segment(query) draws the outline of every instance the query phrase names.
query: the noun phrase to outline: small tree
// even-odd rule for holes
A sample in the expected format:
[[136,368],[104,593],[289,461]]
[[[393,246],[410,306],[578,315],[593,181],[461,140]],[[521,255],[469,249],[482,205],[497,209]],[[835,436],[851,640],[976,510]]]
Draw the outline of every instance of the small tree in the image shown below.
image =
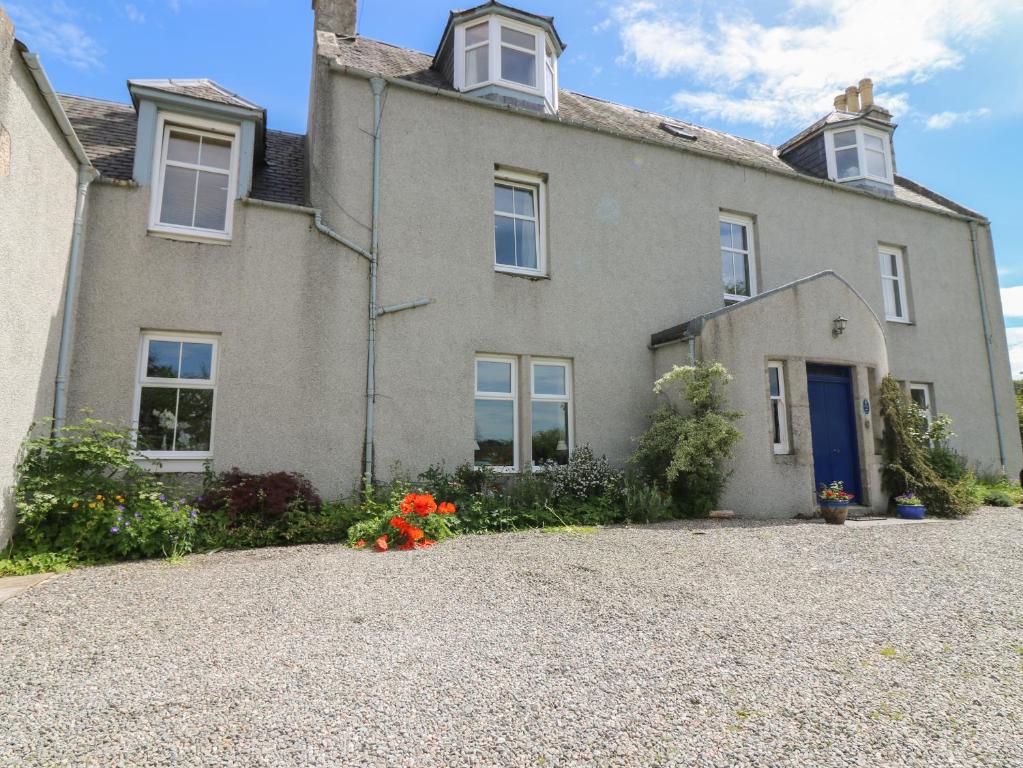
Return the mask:
[[884,423],[882,483],[891,496],[911,492],[919,496],[930,514],[945,517],[957,517],[969,514],[975,506],[963,481],[950,481],[943,478],[932,464],[929,453],[932,437],[944,436],[947,440],[950,421],[946,416],[936,421],[934,435],[926,427],[919,411],[906,395],[898,381],[889,375],[884,378],[881,385],[881,413]]
[[665,481],[680,512],[689,515],[705,515],[716,506],[730,474],[724,467],[741,435],[734,423],[741,417],[741,413],[725,410],[725,387],[733,379],[723,365],[716,362],[685,366],[676,366],[655,383],[654,391],[659,394],[674,391],[680,394],[686,405],[684,411],[668,402],[652,415],[650,428],[637,440],[637,448],[631,460],[649,480],[660,483]]

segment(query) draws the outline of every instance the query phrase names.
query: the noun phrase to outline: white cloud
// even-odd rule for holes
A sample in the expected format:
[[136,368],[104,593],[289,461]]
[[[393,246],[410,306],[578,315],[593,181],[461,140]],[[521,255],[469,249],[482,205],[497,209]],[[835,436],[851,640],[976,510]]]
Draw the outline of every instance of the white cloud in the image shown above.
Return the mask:
[[674,94],[673,105],[707,117],[773,126],[800,126],[830,110],[835,95],[862,77],[872,77],[877,85],[876,101],[894,112],[908,109],[908,97],[901,88],[928,80],[936,74],[960,66],[971,46],[1003,25],[1007,16],[1023,9],[1017,0],[788,0],[788,10],[775,25],[760,23],[746,10],[728,10],[705,16],[700,5],[686,0],[643,0],[618,4],[612,11],[626,53],[621,60],[661,77],[686,77],[693,86]]
[[946,129],[958,124],[965,124],[990,115],[991,110],[985,107],[979,109],[960,112],[946,111],[930,115],[925,122],[925,127],[929,130],[941,130]]
[[1023,327],[1007,327],[1006,334],[1009,352],[1011,370],[1013,379],[1019,379],[1023,378]]
[[130,21],[140,24],[145,23],[146,16],[132,3],[125,4],[125,12]]
[[37,51],[67,62],[79,69],[101,68],[105,49],[79,25],[79,13],[59,0],[48,3],[36,3],[31,5],[11,4],[7,9],[15,24],[19,37],[23,38],[30,47]]
[[1003,315],[1009,317],[1023,318],[1023,285],[1000,289]]

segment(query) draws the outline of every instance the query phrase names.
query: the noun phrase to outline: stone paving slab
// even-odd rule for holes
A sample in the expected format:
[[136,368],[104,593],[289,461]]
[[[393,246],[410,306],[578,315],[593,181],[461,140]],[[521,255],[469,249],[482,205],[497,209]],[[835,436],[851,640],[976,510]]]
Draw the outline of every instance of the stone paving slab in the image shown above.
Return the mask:
[[49,580],[58,574],[49,572],[48,573],[36,574],[22,576],[6,577],[0,578],[0,603],[4,603],[7,600],[15,597],[31,588]]

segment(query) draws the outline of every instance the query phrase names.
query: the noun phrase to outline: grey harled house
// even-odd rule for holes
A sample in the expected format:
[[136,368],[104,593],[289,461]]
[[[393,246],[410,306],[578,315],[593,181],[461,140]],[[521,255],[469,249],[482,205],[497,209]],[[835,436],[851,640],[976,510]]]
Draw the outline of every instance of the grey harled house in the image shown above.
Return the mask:
[[[586,445],[620,463],[656,405],[651,382],[670,367],[693,359],[720,360],[736,375],[730,394],[744,433],[724,504],[747,516],[786,517],[812,509],[816,484],[841,478],[866,507],[887,505],[879,480],[878,382],[890,371],[926,409],[954,417],[957,449],[982,466],[1016,472],[1022,463],[989,225],[985,218],[896,174],[892,115],[874,103],[869,79],[841,94],[831,113],[778,148],[558,88],[559,59],[565,47],[551,19],[492,2],[449,15],[434,56],[355,36],[355,0],[316,0],[308,132],[305,137],[267,129],[265,109],[209,80],[131,80],[129,105],[65,95],[49,101],[52,162],[64,175],[48,202],[59,237],[46,245],[53,268],[28,382],[44,396],[19,399],[12,435],[51,409],[58,354],[39,351],[55,347],[68,252],[80,266],[80,286],[69,291],[67,403],[57,402],[58,419],[90,407],[97,416],[136,425],[145,454],[169,472],[196,472],[210,459],[217,468],[302,470],[327,495],[350,491],[364,473],[385,479],[395,462],[413,473],[441,460],[451,467],[467,461],[517,473]],[[11,54],[14,86],[42,105],[44,84],[33,94],[22,56]],[[71,246],[78,167],[83,168],[84,235]],[[13,441],[4,442],[4,466],[13,466]],[[75,130],[61,137],[64,114]],[[37,278],[32,262],[19,279]],[[77,141],[88,157],[75,161]]]

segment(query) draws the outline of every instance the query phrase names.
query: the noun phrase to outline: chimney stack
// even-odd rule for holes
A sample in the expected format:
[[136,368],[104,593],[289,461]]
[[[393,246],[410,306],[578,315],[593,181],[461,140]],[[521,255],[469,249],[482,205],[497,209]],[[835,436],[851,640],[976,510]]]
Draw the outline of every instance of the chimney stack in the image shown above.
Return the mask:
[[836,111],[846,111],[846,97],[844,92],[835,97],[834,102],[834,107]]
[[846,90],[845,94],[846,100],[846,111],[856,113],[860,111],[859,102],[859,93],[856,86],[849,86]]
[[863,78],[859,82],[860,105],[862,110],[866,110],[872,106],[873,106],[873,84],[871,78]]
[[332,33],[343,38],[353,38],[356,34],[357,0],[312,0],[312,8],[314,12],[314,30]]

